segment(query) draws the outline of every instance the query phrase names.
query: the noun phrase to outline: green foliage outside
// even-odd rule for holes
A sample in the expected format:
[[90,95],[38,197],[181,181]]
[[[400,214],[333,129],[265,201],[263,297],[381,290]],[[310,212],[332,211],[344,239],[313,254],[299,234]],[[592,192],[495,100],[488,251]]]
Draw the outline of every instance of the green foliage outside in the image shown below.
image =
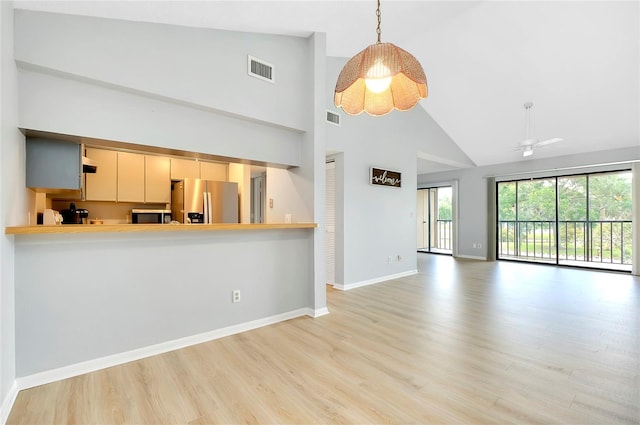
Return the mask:
[[438,220],[452,220],[452,191],[450,187],[443,188],[438,188]]

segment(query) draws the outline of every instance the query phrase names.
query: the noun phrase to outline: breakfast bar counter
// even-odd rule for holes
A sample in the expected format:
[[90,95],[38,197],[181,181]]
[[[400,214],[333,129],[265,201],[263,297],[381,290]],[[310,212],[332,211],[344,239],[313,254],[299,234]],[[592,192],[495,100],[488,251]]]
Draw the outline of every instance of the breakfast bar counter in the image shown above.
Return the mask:
[[5,227],[5,234],[18,235],[55,234],[98,233],[154,232],[174,232],[197,231],[261,230],[278,229],[296,229],[315,228],[319,225],[315,223],[278,223],[256,224],[228,223],[217,223],[213,224],[118,224],[54,225],[46,226],[42,225]]
[[[325,315],[326,305],[314,305],[315,271],[322,269],[314,262],[314,242],[322,233],[315,222],[302,223],[243,224],[235,223],[205,224],[85,224],[16,226],[5,228],[5,234],[15,239],[16,334],[21,336],[16,343],[16,357],[21,359],[18,368],[19,377],[33,377],[37,386],[42,382],[38,377],[55,370],[57,379],[105,367],[301,316]],[[241,299],[235,300],[232,295],[241,291]],[[320,277],[318,285],[324,290],[325,282]]]

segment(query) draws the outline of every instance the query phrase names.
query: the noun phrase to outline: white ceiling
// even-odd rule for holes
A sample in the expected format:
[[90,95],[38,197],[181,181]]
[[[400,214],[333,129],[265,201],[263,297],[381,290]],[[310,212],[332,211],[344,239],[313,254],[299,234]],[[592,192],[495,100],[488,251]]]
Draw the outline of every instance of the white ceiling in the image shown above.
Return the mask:
[[[419,103],[477,166],[523,160],[520,152],[513,150],[524,138],[524,101],[532,101],[533,137],[542,139],[561,136],[565,141],[536,150],[533,159],[640,145],[640,3],[636,1],[412,1],[382,0],[382,40],[391,42],[409,51],[422,63],[428,79],[429,97]],[[327,52],[328,56],[349,57],[376,41],[375,1],[162,1],[33,1],[17,0],[16,7],[36,10],[201,27],[302,36],[318,31],[327,33]],[[419,173],[452,167],[418,158]]]

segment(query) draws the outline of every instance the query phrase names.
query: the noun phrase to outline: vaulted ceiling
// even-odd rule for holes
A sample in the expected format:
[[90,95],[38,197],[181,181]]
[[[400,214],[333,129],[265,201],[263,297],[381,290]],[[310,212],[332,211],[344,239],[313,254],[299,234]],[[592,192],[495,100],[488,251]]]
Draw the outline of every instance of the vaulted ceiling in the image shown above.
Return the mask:
[[[422,64],[428,77],[429,96],[419,103],[477,166],[524,160],[516,149],[525,136],[524,102],[532,100],[532,136],[541,140],[559,136],[565,141],[535,150],[535,159],[625,147],[640,147],[640,4],[636,1],[408,1],[382,0],[382,39],[410,51]],[[301,36],[307,36],[314,31],[327,33],[327,55],[348,58],[376,40],[375,1],[168,1],[19,1],[14,2],[18,8],[190,26]],[[418,158],[418,173],[440,170],[442,164]]]

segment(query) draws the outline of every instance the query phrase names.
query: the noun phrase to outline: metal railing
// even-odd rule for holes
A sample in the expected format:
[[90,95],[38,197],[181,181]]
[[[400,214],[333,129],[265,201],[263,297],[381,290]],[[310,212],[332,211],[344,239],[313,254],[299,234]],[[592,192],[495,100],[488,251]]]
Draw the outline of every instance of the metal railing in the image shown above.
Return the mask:
[[446,220],[438,219],[436,221],[437,225],[436,244],[435,248],[446,250],[452,250],[452,220]]
[[580,221],[558,221],[556,234],[556,221],[537,220],[539,221],[498,221],[498,258],[514,258],[553,262],[568,261],[632,265],[632,226],[630,220]]

